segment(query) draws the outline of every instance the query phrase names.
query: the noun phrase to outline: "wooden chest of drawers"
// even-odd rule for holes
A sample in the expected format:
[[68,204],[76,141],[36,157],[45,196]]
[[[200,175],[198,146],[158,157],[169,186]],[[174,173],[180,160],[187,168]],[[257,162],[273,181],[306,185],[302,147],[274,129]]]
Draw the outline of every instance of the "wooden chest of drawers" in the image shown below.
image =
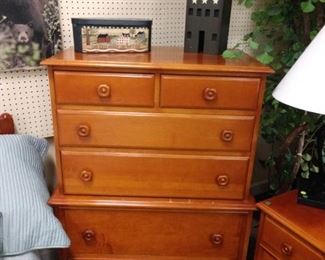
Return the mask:
[[255,207],[249,195],[249,190],[253,165],[265,79],[271,70],[247,56],[235,61],[226,61],[217,56],[188,53],[183,53],[181,49],[161,47],[144,54],[78,54],[68,50],[43,62],[49,66],[57,161],[58,189],[50,200],[72,241],[72,247],[61,255],[63,259],[215,259],[245,259],[252,213]]

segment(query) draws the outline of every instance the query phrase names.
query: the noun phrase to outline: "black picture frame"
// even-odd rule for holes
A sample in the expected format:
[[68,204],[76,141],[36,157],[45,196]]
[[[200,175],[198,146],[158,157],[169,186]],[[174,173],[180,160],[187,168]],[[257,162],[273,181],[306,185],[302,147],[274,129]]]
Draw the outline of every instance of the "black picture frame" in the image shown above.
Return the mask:
[[[112,27],[124,29],[129,28],[147,28],[149,32],[148,39],[148,45],[146,51],[138,51],[141,52],[150,52],[151,48],[151,40],[152,24],[152,20],[128,19],[106,19],[72,18],[73,33],[74,43],[74,48],[76,52],[86,52],[83,47],[82,40],[82,28],[85,26],[98,27]],[[104,51],[101,52],[115,52],[110,50]],[[134,52],[132,51],[120,51],[123,52]],[[96,53],[98,51],[92,51]]]

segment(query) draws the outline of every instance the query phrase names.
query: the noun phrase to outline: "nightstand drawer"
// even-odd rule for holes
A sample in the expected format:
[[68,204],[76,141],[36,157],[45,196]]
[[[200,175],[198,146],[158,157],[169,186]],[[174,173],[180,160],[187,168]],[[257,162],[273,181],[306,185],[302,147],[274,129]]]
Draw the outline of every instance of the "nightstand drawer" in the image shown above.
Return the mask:
[[143,259],[140,257],[165,257],[183,257],[203,259],[214,259],[218,258],[227,259],[238,259],[239,251],[239,247],[246,217],[244,214],[226,213],[214,213],[166,211],[133,209],[96,209],[92,208],[92,210],[74,209],[68,209],[64,210],[65,221],[70,224],[67,227],[67,233],[73,242],[70,249],[72,257],[86,255],[104,255],[108,258],[118,258]]
[[263,231],[261,239],[261,242],[267,245],[279,255],[285,259],[306,260],[321,260],[325,259],[314,250],[303,242],[298,239],[278,223],[273,220],[266,215],[263,226]]
[[64,146],[72,146],[76,145],[89,146],[112,147],[137,148],[187,149],[198,150],[217,150],[250,151],[255,121],[255,116],[225,116],[203,115],[169,114],[130,112],[113,112],[85,111],[59,110],[57,114],[59,128],[60,144]]
[[56,102],[59,104],[105,105],[118,106],[137,106],[152,107],[154,104],[154,75],[150,74],[133,74],[111,73],[78,72],[56,71],[54,74],[55,88]]
[[172,197],[191,198],[232,199],[243,199],[249,158],[237,157],[225,157],[173,154],[151,153],[137,153],[94,151],[80,151],[62,150],[61,156],[64,190],[65,194],[105,195],[120,196]]
[[160,105],[163,107],[188,108],[199,108],[222,109],[233,109],[256,110],[260,85],[260,79],[248,78],[224,77],[213,77],[191,76],[173,76],[165,75],[161,77],[161,96]]
[[256,251],[257,249],[257,254],[255,258],[257,260],[257,259],[260,260],[279,260],[279,257],[278,257],[274,255],[269,251],[266,250],[263,246],[264,245],[257,245]]

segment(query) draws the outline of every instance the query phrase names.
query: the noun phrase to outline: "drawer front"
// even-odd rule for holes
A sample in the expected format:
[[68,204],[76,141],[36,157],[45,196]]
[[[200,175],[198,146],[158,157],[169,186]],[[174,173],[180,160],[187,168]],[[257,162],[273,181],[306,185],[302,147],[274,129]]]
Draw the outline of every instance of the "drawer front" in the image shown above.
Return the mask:
[[204,150],[223,150],[246,151],[250,151],[254,125],[254,116],[214,116],[174,114],[144,113],[102,112],[73,111],[59,110],[57,115],[59,128],[60,144],[74,146],[72,145],[111,147],[183,149]]
[[231,259],[238,259],[241,238],[245,233],[243,223],[247,215],[219,213],[221,214],[207,213],[196,213],[138,210],[93,210],[65,209],[66,230],[72,242],[70,252],[72,256],[79,255],[99,254],[123,257],[125,255],[129,257],[134,256],[133,260],[138,258],[136,256],[186,257],[216,259],[216,257]]
[[102,73],[80,72],[66,72],[56,71],[54,74],[56,101],[59,104],[110,105],[115,106],[139,106],[152,107],[154,104],[154,75],[146,74],[120,74]]
[[199,108],[222,109],[234,109],[255,110],[257,106],[260,84],[260,79],[248,78],[213,77],[177,76],[170,76],[166,75],[161,77],[161,96],[160,105],[163,107],[186,108]]
[[201,156],[140,153],[96,152],[85,152],[65,150],[61,152],[63,174],[64,192],[68,194],[133,196],[165,197],[204,198],[243,199],[248,163],[248,158],[226,158],[210,156]]
[[307,245],[302,241],[290,233],[279,224],[273,220],[268,217],[265,217],[261,239],[261,241],[270,246],[273,250],[286,259],[305,260],[316,260],[325,259],[321,255],[317,253],[318,252]]
[[277,260],[280,258],[278,258],[267,251],[260,245],[258,245],[257,250],[256,258],[254,259],[259,260]]

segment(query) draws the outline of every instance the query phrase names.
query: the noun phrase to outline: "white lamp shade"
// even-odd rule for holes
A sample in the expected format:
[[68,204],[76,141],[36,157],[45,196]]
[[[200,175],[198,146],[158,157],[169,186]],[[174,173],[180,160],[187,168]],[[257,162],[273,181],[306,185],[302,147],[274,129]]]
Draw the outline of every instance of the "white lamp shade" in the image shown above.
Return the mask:
[[325,25],[318,34],[282,80],[273,92],[273,97],[279,101],[293,107],[312,112],[321,114],[325,114]]

